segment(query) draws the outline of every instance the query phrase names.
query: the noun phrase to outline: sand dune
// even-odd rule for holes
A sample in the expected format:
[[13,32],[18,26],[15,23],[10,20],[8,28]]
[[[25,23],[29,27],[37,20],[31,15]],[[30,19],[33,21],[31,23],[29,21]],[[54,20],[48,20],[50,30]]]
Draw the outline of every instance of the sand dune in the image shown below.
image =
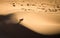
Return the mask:
[[23,19],[23,22],[22,20],[20,24],[22,24],[26,27],[38,33],[45,34],[49,34],[47,35],[51,34],[55,34],[60,33],[60,2],[59,4],[60,0],[52,0],[54,1],[50,0],[28,0],[30,1],[26,0],[14,0],[16,1],[10,0],[11,1],[8,0],[4,1],[6,0],[1,0],[0,3],[0,15],[7,15],[13,13],[14,14],[12,18],[17,20],[19,22],[20,19]]

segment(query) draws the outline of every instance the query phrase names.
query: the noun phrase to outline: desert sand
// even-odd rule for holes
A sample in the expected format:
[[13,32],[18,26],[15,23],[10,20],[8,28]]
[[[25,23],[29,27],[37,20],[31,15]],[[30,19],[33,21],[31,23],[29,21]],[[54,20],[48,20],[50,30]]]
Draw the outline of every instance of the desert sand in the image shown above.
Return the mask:
[[0,15],[3,15],[14,14],[12,17],[12,19],[17,20],[16,22],[19,22],[20,19],[24,19],[19,23],[30,29],[33,31],[35,31],[35,32],[47,35],[57,34],[60,33],[60,0],[52,0],[54,1],[50,0],[1,0],[0,3]]

